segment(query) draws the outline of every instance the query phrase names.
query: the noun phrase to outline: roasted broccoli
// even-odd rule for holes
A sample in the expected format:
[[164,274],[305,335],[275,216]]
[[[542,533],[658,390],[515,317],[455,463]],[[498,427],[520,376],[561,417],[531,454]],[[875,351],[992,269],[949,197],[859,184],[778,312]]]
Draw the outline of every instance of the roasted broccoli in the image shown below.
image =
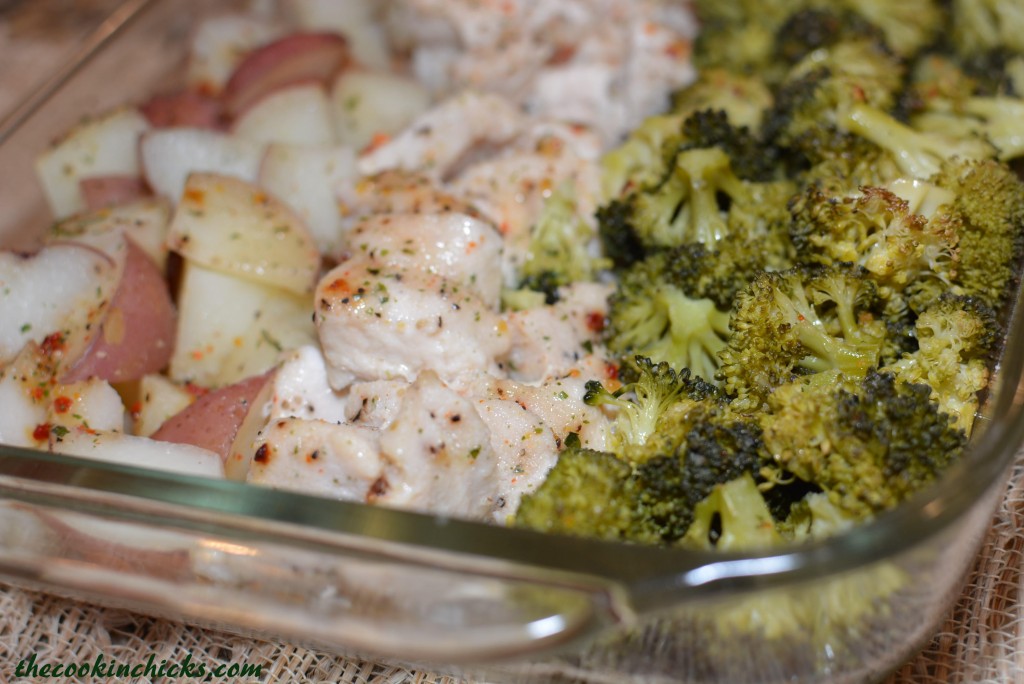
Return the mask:
[[820,487],[834,505],[857,520],[863,520],[893,507],[934,480],[962,450],[966,442],[965,433],[931,399],[929,386],[898,381],[894,375],[871,370],[860,382],[839,373],[826,382],[804,379],[781,386],[768,398],[768,411],[762,417],[765,444],[776,464],[795,476]]
[[[610,297],[606,341],[609,351],[629,360],[634,355],[642,355],[680,370],[685,368],[708,381],[713,379],[720,363],[718,353],[725,348],[729,330],[729,313],[719,309],[714,299],[688,293],[672,273],[672,253],[657,253],[634,265],[622,273],[615,293]],[[709,291],[714,289],[714,283],[708,283]]]
[[961,55],[968,55],[982,53],[1001,48],[1007,48],[1018,53],[1024,52],[1024,4],[1019,0],[952,0],[952,18],[951,22],[953,41]]
[[782,272],[761,274],[739,295],[730,320],[731,333],[726,348],[719,354],[722,361],[720,372],[726,392],[737,397],[738,403],[746,409],[757,410],[774,390],[800,376],[835,369],[853,377],[863,377],[869,370],[877,367],[886,334],[886,327],[880,316],[877,286],[861,268],[846,264],[827,267],[799,267]]
[[964,294],[979,296],[997,312],[1009,296],[1024,244],[1024,184],[1010,168],[994,161],[962,161],[948,162],[930,182],[952,194],[953,200],[935,211],[952,215],[953,219],[963,222],[959,232],[959,261],[956,283]]
[[998,337],[999,328],[994,311],[979,298],[946,294],[916,319],[915,328],[919,349],[882,369],[894,373],[899,380],[926,385],[931,388],[931,397],[943,411],[950,415],[958,427],[969,433],[979,404],[979,393],[988,386],[989,369]]
[[686,420],[686,415],[693,406],[716,393],[716,389],[698,377],[691,377],[690,370],[684,369],[677,373],[670,365],[664,362],[656,363],[644,356],[637,356],[633,361],[637,379],[612,392],[606,389],[600,381],[587,381],[584,402],[592,406],[610,406],[618,412],[609,441],[626,460],[642,460],[642,450],[626,452],[625,447],[643,447],[659,430],[664,437],[678,428]]
[[617,359],[624,388],[612,392],[594,380],[587,385],[587,403],[602,407],[611,421],[605,452],[589,452],[571,443],[541,488],[525,497],[519,525],[635,542],[742,551],[828,537],[892,508],[934,480],[963,452],[999,348],[1003,315],[1024,254],[1024,184],[1005,162],[1024,154],[1024,31],[1024,3],[963,0],[773,0],[769,2],[696,0],[702,27],[694,58],[704,74],[695,85],[675,93],[670,111],[648,120],[604,160],[605,203],[597,212],[599,234],[617,284],[610,298],[604,342]]
[[913,309],[919,310],[950,288],[956,275],[959,258],[958,241],[962,221],[945,212],[929,219],[910,211],[910,203],[886,188],[864,187],[854,196],[833,196],[812,185],[790,204],[794,220],[789,229],[798,261],[828,265],[844,262],[856,263],[870,273],[877,282],[907,296]]
[[605,248],[635,244],[644,252],[696,242],[712,246],[727,237],[752,237],[775,230],[789,219],[786,204],[795,189],[790,182],[752,182],[741,179],[733,171],[729,156],[720,147],[686,149],[676,155],[668,174],[656,185],[639,189],[605,206],[597,215]]
[[[567,447],[539,489],[524,497],[515,520],[517,525],[548,531],[648,543],[687,543],[698,546],[713,545],[718,537],[745,538],[753,527],[761,530],[761,539],[770,533],[762,527],[773,519],[759,488],[730,485],[737,480],[752,483],[767,461],[760,428],[755,422],[731,412],[725,404],[709,398],[690,407],[703,415],[691,424],[685,421],[665,426],[665,433],[646,445],[621,444],[614,452],[594,452],[575,445]],[[724,485],[735,511],[703,534],[694,531],[692,541],[684,539],[698,515],[702,524],[709,524],[713,516],[711,509]],[[637,458],[636,452],[642,452],[645,458]]]
[[609,453],[571,446],[561,452],[555,465],[537,490],[524,496],[515,514],[515,525],[546,532],[615,540],[631,539],[635,516],[635,494],[630,491],[632,467]]

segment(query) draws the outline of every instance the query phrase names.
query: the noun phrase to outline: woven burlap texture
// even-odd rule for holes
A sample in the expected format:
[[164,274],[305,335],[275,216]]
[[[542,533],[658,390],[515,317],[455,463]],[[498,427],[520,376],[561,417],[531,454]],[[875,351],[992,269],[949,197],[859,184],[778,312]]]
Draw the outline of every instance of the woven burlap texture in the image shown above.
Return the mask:
[[[13,682],[18,661],[33,652],[39,662],[93,662],[98,655],[122,663],[136,663],[153,655],[156,661],[176,662],[190,654],[193,662],[202,661],[211,665],[242,663],[262,665],[262,682],[324,681],[366,684],[457,684],[455,679],[329,655],[302,647],[268,643],[105,608],[13,588],[0,588],[0,683]],[[1024,459],[1019,458],[1013,476],[962,595],[937,634],[924,651],[894,674],[886,684],[997,683],[1024,681],[1024,607],[1019,603],[1024,555]]]

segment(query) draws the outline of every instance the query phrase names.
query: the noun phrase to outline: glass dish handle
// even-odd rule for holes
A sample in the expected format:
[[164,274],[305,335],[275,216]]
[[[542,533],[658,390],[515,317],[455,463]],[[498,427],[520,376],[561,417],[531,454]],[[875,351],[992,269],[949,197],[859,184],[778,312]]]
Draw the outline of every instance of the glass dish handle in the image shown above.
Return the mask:
[[118,520],[21,501],[0,500],[0,575],[11,582],[201,625],[266,636],[273,635],[343,653],[452,666],[479,663],[547,652],[573,642],[606,626],[631,619],[615,589],[587,578],[503,564],[474,568],[476,561],[442,556],[407,558],[358,549],[299,549],[258,539],[245,540],[224,535],[198,534],[193,530]]

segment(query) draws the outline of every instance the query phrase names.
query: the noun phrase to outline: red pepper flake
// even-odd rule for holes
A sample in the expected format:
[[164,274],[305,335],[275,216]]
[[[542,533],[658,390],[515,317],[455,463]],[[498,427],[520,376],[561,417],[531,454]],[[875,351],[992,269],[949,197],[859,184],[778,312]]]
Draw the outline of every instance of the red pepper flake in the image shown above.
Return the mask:
[[47,336],[42,342],[40,346],[43,353],[47,355],[53,355],[63,351],[65,347],[65,340],[63,334],[58,331]]
[[678,60],[687,57],[691,52],[689,43],[682,41],[672,41],[665,49],[665,54],[671,58]]
[[40,401],[45,398],[47,392],[45,388],[37,385],[30,390],[30,394],[31,398],[35,401]]
[[605,315],[598,311],[594,311],[587,314],[586,319],[586,325],[589,330],[595,333],[603,332],[606,322]]
[[605,366],[605,370],[606,378],[610,380],[618,378],[619,371],[619,367],[613,362],[607,362]]
[[131,415],[133,419],[138,419],[141,413],[143,405],[141,401],[135,401],[131,406],[129,410]]
[[270,449],[267,444],[261,444],[256,451],[253,460],[258,463],[263,464],[268,463],[271,455]]
[[202,190],[194,188],[187,188],[183,194],[183,199],[194,204],[202,205],[205,200],[205,192]]
[[48,423],[40,423],[34,429],[32,435],[35,440],[40,441],[47,441],[51,430],[51,425]]
[[377,149],[390,141],[391,137],[387,134],[382,132],[376,132],[373,136],[369,144],[362,150],[362,155],[373,151]]
[[324,287],[324,290],[332,294],[343,295],[351,294],[352,288],[345,278],[336,278]]
[[67,413],[70,409],[73,403],[72,398],[63,395],[58,397],[54,401],[54,408],[57,413]]
[[196,384],[191,382],[187,382],[184,387],[187,392],[196,398],[200,397],[208,393],[209,389]]

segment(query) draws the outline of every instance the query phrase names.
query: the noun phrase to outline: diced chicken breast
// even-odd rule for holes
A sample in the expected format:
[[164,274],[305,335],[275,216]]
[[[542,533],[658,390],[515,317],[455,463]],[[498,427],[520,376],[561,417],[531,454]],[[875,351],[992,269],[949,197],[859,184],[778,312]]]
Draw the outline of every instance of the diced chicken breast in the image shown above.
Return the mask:
[[381,477],[383,466],[379,451],[380,432],[365,427],[331,423],[326,421],[287,418],[275,421],[265,428],[256,444],[247,478],[248,482],[271,487],[301,491],[310,494],[339,499],[364,502],[372,499],[376,481]]
[[481,143],[503,144],[517,135],[525,124],[524,115],[511,103],[497,95],[466,92],[444,101],[415,119],[409,127],[397,136],[362,155],[358,161],[358,169],[364,175],[372,175],[390,169],[417,170],[436,178],[445,178],[464,156]]
[[348,236],[348,249],[351,254],[371,261],[383,268],[396,268],[405,271],[416,269],[461,284],[480,297],[488,307],[497,308],[500,299],[502,237],[490,224],[456,212],[433,214],[391,214],[369,217],[356,226]]
[[552,305],[508,313],[506,317],[512,338],[511,347],[505,361],[511,378],[526,382],[539,382],[562,376],[577,368],[582,358],[600,349],[600,335],[607,312],[607,298],[613,288],[609,285],[597,283],[576,283],[559,291],[563,299]]
[[596,209],[600,183],[599,171],[593,161],[601,147],[586,128],[555,125],[538,125],[530,128],[502,153],[468,167],[450,185],[453,192],[475,206],[487,218],[498,227],[505,240],[502,269],[507,286],[514,286],[520,268],[527,257],[532,227],[540,215],[545,201],[555,189],[566,183],[570,183],[577,206],[577,214],[588,218]]
[[454,212],[480,219],[481,215],[476,209],[444,188],[439,181],[419,173],[399,170],[388,170],[370,177],[361,178],[354,182],[338,184],[337,192],[346,232],[367,216],[382,214],[429,214]]
[[354,383],[349,387],[345,400],[345,413],[348,423],[379,429],[387,428],[397,416],[404,396],[410,384],[404,380],[380,380],[376,381]]
[[495,522],[504,524],[509,517],[514,515],[524,494],[534,491],[541,483],[558,458],[558,443],[552,431],[539,416],[511,399],[491,399],[476,399],[476,410],[489,430],[490,444],[496,456],[496,484],[498,497],[494,515]]
[[491,445],[488,427],[476,412],[472,403],[449,388],[434,374],[425,372],[405,394],[398,416],[381,435],[381,453],[386,462],[383,479],[377,483],[375,495],[370,500],[378,504],[469,518],[481,519],[490,515],[497,505],[499,495],[495,475],[497,459]]
[[342,389],[353,381],[402,378],[412,382],[423,370],[433,370],[446,379],[477,368],[498,373],[495,359],[507,351],[509,344],[507,325],[471,290],[460,282],[423,272],[379,266],[364,256],[341,263],[321,280],[315,296],[315,319],[328,367],[328,379],[333,388]]
[[268,423],[283,418],[294,417],[309,420],[322,420],[332,422],[344,422],[346,415],[346,399],[334,391],[327,382],[326,363],[318,347],[305,345],[284,354],[278,367],[271,377],[272,388],[268,405],[263,409]]

